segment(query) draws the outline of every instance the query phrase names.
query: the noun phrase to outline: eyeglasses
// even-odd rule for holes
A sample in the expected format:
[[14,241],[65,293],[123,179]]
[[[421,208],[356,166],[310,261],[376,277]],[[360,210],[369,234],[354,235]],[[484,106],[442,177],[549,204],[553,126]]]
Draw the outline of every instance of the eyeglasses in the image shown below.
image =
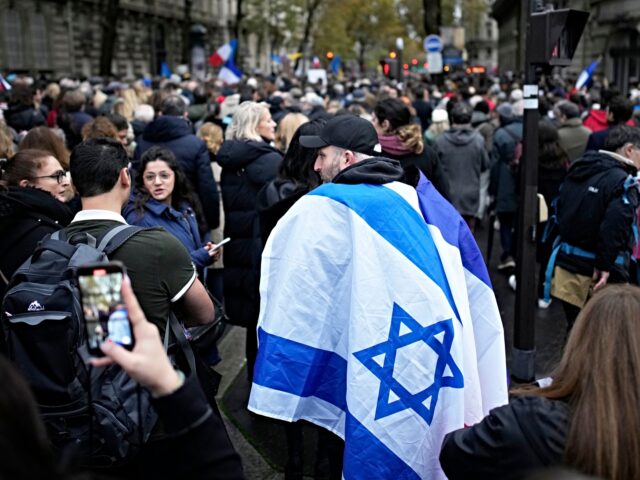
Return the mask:
[[161,172],[157,174],[151,173],[146,173],[143,177],[145,182],[151,182],[155,181],[156,177],[158,177],[163,181],[169,180],[171,177],[171,172]]
[[58,184],[62,184],[64,179],[68,178],[69,172],[68,172],[64,170],[59,170],[50,175],[42,176],[38,176],[32,177],[32,179],[36,179],[49,178],[54,179],[56,180]]

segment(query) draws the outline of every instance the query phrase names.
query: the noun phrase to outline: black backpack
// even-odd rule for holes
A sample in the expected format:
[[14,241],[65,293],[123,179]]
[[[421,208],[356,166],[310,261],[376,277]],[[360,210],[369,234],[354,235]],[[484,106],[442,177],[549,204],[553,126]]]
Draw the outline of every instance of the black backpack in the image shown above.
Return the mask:
[[2,303],[1,322],[5,352],[26,378],[34,393],[51,441],[58,455],[73,458],[73,462],[83,466],[106,467],[124,464],[131,460],[148,439],[157,420],[148,391],[140,388],[117,364],[101,368],[93,368],[87,364],[89,354],[86,345],[86,334],[78,287],[74,275],[75,268],[84,264],[108,261],[108,257],[127,240],[143,229],[136,226],[118,225],[97,239],[86,233],[77,234],[67,239],[64,229],[42,239],[31,257],[13,275]]

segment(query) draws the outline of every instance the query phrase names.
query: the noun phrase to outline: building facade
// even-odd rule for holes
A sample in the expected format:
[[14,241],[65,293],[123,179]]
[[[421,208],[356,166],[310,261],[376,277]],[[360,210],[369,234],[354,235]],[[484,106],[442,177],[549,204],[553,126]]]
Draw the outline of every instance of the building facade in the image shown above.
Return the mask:
[[496,20],[491,15],[491,6],[492,0],[486,0],[487,8],[477,19],[472,25],[465,25],[466,29],[466,42],[465,46],[467,51],[468,63],[475,65],[481,65],[485,67],[490,71],[498,66],[498,26]]
[[236,18],[236,0],[105,0],[26,0],[14,1],[0,0],[0,71],[35,74],[45,74],[57,77],[68,75],[96,75],[99,71],[104,38],[109,23],[115,23],[115,36],[111,66],[111,73],[124,77],[158,74],[162,61],[172,70],[185,62],[185,42],[191,43],[190,29],[195,26],[202,26],[204,50],[209,54],[232,37]]
[[[597,59],[601,60],[597,72],[604,76],[622,92],[626,93],[640,82],[640,8],[637,0],[558,0],[553,3],[555,8],[571,8],[590,12],[590,17],[577,49],[571,66],[565,70],[565,74],[576,76],[587,66]],[[528,2],[514,2],[510,0],[496,0],[491,13],[499,25],[499,36],[498,61],[501,71],[522,71],[524,64],[526,13],[522,9],[522,4]]]

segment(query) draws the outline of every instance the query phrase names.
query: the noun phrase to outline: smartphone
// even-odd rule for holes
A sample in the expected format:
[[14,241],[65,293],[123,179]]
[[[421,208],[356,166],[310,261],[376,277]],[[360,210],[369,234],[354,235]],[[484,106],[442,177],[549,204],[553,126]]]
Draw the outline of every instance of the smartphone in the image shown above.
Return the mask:
[[217,250],[223,245],[227,243],[231,240],[229,237],[227,237],[222,240],[222,241],[215,245],[215,246],[213,249],[213,251]]
[[124,265],[119,262],[111,262],[107,263],[86,265],[78,268],[76,273],[79,287],[86,328],[87,347],[90,353],[95,356],[103,356],[100,346],[104,341],[111,341],[129,350],[134,347],[134,338],[127,308],[121,294],[122,281],[126,272]]

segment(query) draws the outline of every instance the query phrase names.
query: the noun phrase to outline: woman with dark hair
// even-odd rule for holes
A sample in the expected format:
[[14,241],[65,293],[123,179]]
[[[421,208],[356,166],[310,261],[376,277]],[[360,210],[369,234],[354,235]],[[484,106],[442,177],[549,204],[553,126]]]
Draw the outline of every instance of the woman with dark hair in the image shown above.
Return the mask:
[[8,110],[4,114],[7,125],[14,129],[18,133],[30,130],[35,127],[45,125],[45,118],[40,110],[36,109],[34,98],[34,92],[31,87],[23,86],[18,86],[11,91]]
[[68,199],[71,188],[68,172],[61,166],[60,162],[47,151],[30,149],[20,151],[10,159],[0,165],[2,174],[0,182],[0,243],[0,299],[11,277],[16,270],[33,252],[38,242],[46,235],[54,232],[69,224],[75,212],[64,202]]
[[189,252],[199,274],[203,275],[203,269],[214,261],[219,252],[211,242],[201,240],[208,237],[208,228],[203,216],[198,198],[180,167],[174,154],[166,148],[155,146],[146,151],[141,158],[140,173],[135,180],[135,194],[123,211],[123,215],[129,224],[148,227],[161,226],[182,242]]
[[597,291],[578,316],[559,364],[551,375],[552,383],[545,387],[530,386],[515,390],[509,404],[495,409],[481,422],[471,427],[452,432],[445,437],[440,456],[441,465],[448,479],[505,479],[526,478],[530,472],[557,465],[566,465],[586,474],[614,480],[640,478],[640,367],[640,288],[628,285],[612,285]]
[[[292,136],[287,150],[278,172],[278,176],[262,188],[258,194],[257,201],[262,242],[265,244],[272,230],[278,222],[295,203],[301,197],[321,184],[320,178],[314,167],[317,150],[306,148],[300,145],[299,138],[303,135],[317,135],[326,121],[323,119],[305,123],[299,126]],[[303,479],[303,431],[301,422],[285,422],[284,426],[287,440],[287,463],[285,469],[285,479],[290,480]],[[330,462],[336,463],[330,453],[334,451],[341,441],[331,434],[327,433],[322,429],[318,429],[319,441],[317,457],[329,457]]]
[[278,221],[298,199],[316,187],[320,184],[320,178],[313,168],[317,150],[302,147],[299,142],[300,135],[317,135],[326,121],[318,120],[300,125],[293,135],[283,161],[280,166],[277,178],[266,184],[258,194],[257,201],[259,215],[261,236],[263,244],[267,241],[271,231]]
[[[538,123],[538,146],[539,150],[538,165],[538,193],[542,194],[548,207],[551,208],[553,200],[557,197],[560,187],[566,176],[569,163],[569,156],[560,145],[558,131],[550,122],[543,120]],[[542,238],[547,222],[538,223],[537,248],[537,260],[540,264],[538,282],[538,307],[544,309],[548,308],[550,301],[544,300],[544,284],[546,268],[551,252],[553,238],[543,243]]]
[[412,122],[411,110],[400,100],[395,98],[387,98],[378,102],[374,108],[373,121],[382,149],[382,155],[391,158],[399,160],[405,172],[403,181],[415,187],[419,180],[420,171],[433,183],[436,188],[446,199],[449,195],[449,189],[448,182],[439,161],[438,153],[424,143],[420,124]]

